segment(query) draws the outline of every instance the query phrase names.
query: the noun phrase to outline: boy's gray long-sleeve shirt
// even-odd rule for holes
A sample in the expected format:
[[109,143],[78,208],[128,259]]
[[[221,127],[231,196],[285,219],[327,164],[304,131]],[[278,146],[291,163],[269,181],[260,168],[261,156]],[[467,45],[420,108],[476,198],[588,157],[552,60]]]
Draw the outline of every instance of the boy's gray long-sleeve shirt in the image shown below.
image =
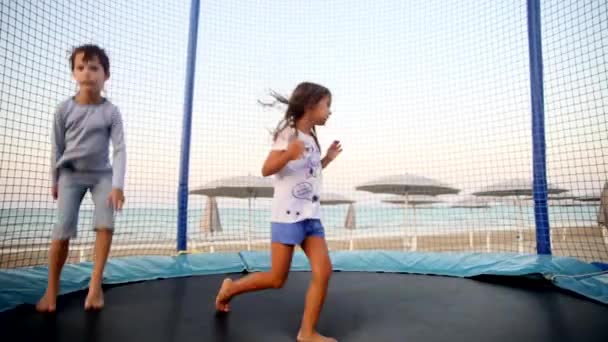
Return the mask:
[[[100,104],[88,105],[78,104],[74,99],[70,98],[59,105],[55,113],[52,132],[51,172],[53,186],[57,186],[59,176],[58,169],[65,168],[85,172],[94,172],[113,171],[113,188],[123,189],[126,167],[126,150],[122,119],[119,109],[106,98]],[[109,160],[109,144],[111,140],[113,151],[113,164]]]

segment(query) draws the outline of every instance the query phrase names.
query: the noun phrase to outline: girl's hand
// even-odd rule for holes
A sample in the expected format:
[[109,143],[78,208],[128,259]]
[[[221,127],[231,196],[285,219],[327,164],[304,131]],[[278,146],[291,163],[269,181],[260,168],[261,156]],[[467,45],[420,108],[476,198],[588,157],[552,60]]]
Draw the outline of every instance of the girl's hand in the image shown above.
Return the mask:
[[289,158],[289,160],[296,160],[300,158],[304,151],[304,144],[301,140],[297,139],[294,139],[289,145],[287,151]]
[[327,152],[325,159],[326,157],[327,162],[330,162],[334,160],[342,151],[342,147],[339,141],[335,140],[328,149]]

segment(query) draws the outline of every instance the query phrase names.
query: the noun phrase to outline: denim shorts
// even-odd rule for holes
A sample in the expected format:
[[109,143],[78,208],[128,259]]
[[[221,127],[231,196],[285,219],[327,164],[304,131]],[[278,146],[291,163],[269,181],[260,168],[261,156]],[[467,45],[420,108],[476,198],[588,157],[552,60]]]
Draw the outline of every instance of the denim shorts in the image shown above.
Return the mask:
[[77,233],[79,212],[81,203],[87,191],[91,192],[92,200],[94,204],[93,229],[103,228],[113,230],[114,226],[114,211],[111,205],[108,205],[107,201],[112,189],[112,172],[84,172],[72,171],[65,169],[60,169],[58,185],[58,198],[57,219],[51,237],[54,240],[64,240],[77,237]]
[[271,228],[272,242],[276,242],[288,245],[301,245],[307,237],[315,236],[323,238],[325,237],[323,225],[319,219],[305,219],[305,220],[293,223],[287,223],[271,222]]

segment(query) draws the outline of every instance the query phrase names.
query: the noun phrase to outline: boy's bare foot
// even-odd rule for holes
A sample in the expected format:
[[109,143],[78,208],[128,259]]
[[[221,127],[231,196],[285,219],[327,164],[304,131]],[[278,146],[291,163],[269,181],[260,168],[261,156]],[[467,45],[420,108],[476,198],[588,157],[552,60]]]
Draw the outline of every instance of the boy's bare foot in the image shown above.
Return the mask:
[[36,310],[39,312],[46,312],[51,313],[56,311],[56,298],[57,296],[52,294],[47,290],[43,296],[39,301],[36,306]]
[[297,337],[297,342],[338,342],[336,339],[324,336],[319,334],[320,333],[314,332],[309,335],[305,335],[300,332]]
[[101,310],[104,306],[104,301],[103,292],[101,288],[96,288],[90,287],[89,290],[88,294],[85,300],[84,309],[87,310]]
[[230,311],[229,306],[230,297],[228,295],[228,290],[232,284],[232,280],[230,278],[226,278],[222,283],[220,290],[218,292],[215,303],[216,309],[218,311],[224,312],[228,312]]

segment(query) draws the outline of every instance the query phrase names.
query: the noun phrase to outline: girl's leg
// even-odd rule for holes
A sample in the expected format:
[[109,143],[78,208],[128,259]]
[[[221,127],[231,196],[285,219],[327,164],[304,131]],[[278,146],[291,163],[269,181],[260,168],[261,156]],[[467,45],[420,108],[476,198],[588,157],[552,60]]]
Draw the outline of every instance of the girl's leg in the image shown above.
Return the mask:
[[229,302],[233,297],[243,293],[262,290],[272,288],[281,288],[286,281],[291,263],[293,254],[294,246],[273,242],[271,245],[271,270],[267,272],[262,272],[254,273],[234,281],[228,278],[224,280],[216,298],[216,308],[218,311],[229,312]]
[[304,242],[302,247],[308,258],[312,269],[312,278],[306,296],[304,313],[297,339],[298,341],[323,342],[335,341],[335,339],[325,337],[317,333],[315,329],[326,295],[328,286],[332,271],[332,265],[328,253],[328,249],[324,238],[320,236],[309,236]]

